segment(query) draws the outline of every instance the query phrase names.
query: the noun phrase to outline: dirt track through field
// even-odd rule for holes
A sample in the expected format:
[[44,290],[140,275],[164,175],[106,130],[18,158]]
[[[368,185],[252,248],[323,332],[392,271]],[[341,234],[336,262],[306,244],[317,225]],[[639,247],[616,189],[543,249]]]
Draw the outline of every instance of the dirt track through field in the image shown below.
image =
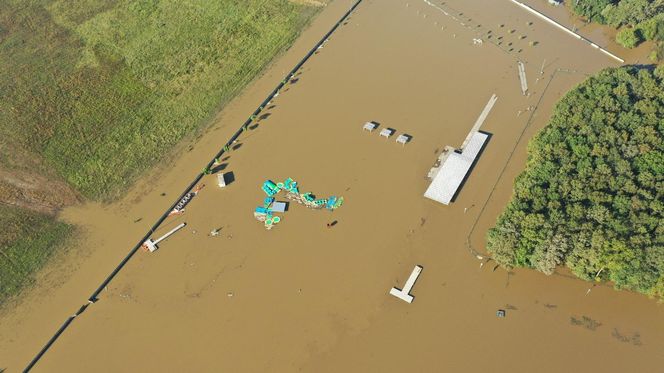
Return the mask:
[[[530,271],[493,271],[493,261],[483,265],[467,249],[467,239],[482,254],[485,233],[510,197],[512,180],[524,166],[526,140],[545,124],[558,97],[587,76],[615,62],[583,43],[574,41],[505,1],[448,1],[443,5],[457,12],[453,20],[419,0],[367,0],[281,93],[257,125],[245,133],[222,164],[236,179],[225,190],[216,187],[214,174],[205,178],[205,187],[182,216],[168,219],[160,233],[186,220],[187,227],[162,244],[159,252],[137,255],[41,361],[34,371],[211,371],[499,371],[625,370],[656,371],[664,361],[659,349],[664,343],[663,309],[644,297],[598,285],[587,294],[588,284],[562,275],[549,277]],[[289,52],[220,114],[217,122],[190,150],[144,179],[125,199],[111,206],[88,205],[66,210],[62,217],[85,228],[85,236],[66,268],[71,272],[64,283],[35,291],[0,321],[0,368],[21,369],[63,320],[115,266],[131,246],[262,99],[352,2],[338,0],[329,6]],[[493,136],[454,204],[445,207],[421,197],[428,184],[424,177],[444,145],[459,146],[490,96],[495,93],[499,99],[482,128]],[[344,196],[347,202],[334,213],[292,205],[277,228],[267,232],[251,215],[264,196],[259,187],[265,179],[279,180],[294,177],[306,191]],[[392,285],[401,287],[415,264],[425,267],[413,291],[416,300],[410,306],[386,294]],[[414,137],[405,147],[360,128],[369,119]],[[530,96],[522,97],[516,60],[525,62]],[[495,317],[497,308],[508,311],[505,319]],[[220,236],[208,237],[208,232],[221,227]],[[329,230],[325,224],[334,220],[339,223]],[[473,44],[474,37],[485,40],[481,45]]]

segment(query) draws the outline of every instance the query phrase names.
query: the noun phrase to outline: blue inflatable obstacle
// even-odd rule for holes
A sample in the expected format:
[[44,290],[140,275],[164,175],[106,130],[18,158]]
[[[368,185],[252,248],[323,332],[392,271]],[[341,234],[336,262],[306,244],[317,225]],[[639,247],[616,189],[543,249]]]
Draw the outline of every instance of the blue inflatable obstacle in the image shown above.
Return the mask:
[[292,193],[299,194],[299,190],[297,187],[297,182],[292,180],[293,179],[289,178],[285,180],[283,184],[284,184],[283,189],[287,191]]
[[296,184],[298,184],[291,179],[292,178],[287,178],[284,182],[284,188],[286,191],[290,191],[293,186],[294,182]]
[[268,208],[262,207],[257,207],[255,210],[255,214],[264,215],[270,214],[270,210]]
[[315,200],[315,196],[310,192],[308,192],[301,195],[301,197],[307,202],[313,202]]
[[319,199],[319,200],[312,201],[316,207],[322,207],[326,205],[328,200],[326,199]]
[[333,210],[336,208],[335,206],[338,200],[339,199],[335,196],[332,196],[328,198],[326,202],[325,208],[329,210]]
[[[317,199],[313,193],[309,192],[300,194],[297,182],[290,178],[283,182],[275,183],[270,180],[266,180],[260,188],[266,193],[267,197],[263,199],[263,204],[255,209],[254,214],[255,218],[264,223],[266,228],[270,229],[281,221],[281,217],[273,215],[276,213],[283,213],[285,210],[285,203],[276,203],[274,196],[282,190],[287,192],[286,198],[302,203],[309,208],[320,209],[325,208],[332,211],[341,206],[343,202],[343,197],[332,196],[328,198]],[[280,205],[276,208],[275,209],[275,205]]]
[[271,197],[277,194],[280,190],[280,189],[275,183],[270,180],[268,180],[263,183],[262,190],[270,197]]
[[270,209],[262,207],[257,207],[255,210],[254,215],[259,221],[263,221],[267,229],[271,229],[273,225],[280,222],[280,218],[273,215],[272,211]]

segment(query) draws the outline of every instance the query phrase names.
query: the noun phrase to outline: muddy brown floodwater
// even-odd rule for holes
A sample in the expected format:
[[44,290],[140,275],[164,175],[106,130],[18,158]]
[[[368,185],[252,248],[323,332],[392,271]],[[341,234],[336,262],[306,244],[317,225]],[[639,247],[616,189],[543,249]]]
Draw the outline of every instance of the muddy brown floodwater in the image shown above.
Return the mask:
[[[439,5],[457,20],[421,0],[366,0],[276,100],[255,129],[246,132],[224,162],[225,172],[233,172],[236,180],[224,189],[217,188],[214,176],[205,177],[206,186],[181,216],[168,219],[160,233],[185,220],[188,225],[151,254],[139,252],[85,313],[79,316],[34,369],[40,372],[146,372],[150,371],[233,372],[343,372],[462,371],[467,372],[660,371],[664,360],[664,310],[654,300],[598,285],[588,293],[589,284],[564,275],[547,276],[528,270],[504,271],[482,263],[467,248],[484,252],[484,235],[510,197],[513,178],[524,168],[527,140],[546,123],[556,99],[589,75],[616,63],[608,57],[524,12],[507,0],[481,1],[449,0]],[[265,95],[350,5],[350,1],[338,0],[330,4],[289,51],[221,113],[208,132],[138,184],[122,202],[104,206],[90,204],[65,210],[62,218],[82,226],[83,238],[63,263],[44,272],[41,286],[4,314],[0,326],[0,366],[15,372],[23,368],[68,315],[74,312],[209,159]],[[454,203],[446,207],[424,198],[427,172],[444,145],[459,146],[491,95],[499,98],[482,129],[494,135]],[[251,215],[264,196],[259,186],[266,179],[295,178],[304,189],[321,195],[342,194],[347,202],[334,213],[292,205],[277,228],[267,232]],[[413,292],[416,301],[409,305],[387,294],[391,286],[401,286],[416,263],[424,268]],[[360,128],[370,119],[414,137],[405,147]],[[516,59],[525,62],[530,96],[521,95]],[[506,318],[496,318],[496,309],[506,309]],[[210,238],[207,233],[219,227],[220,235]],[[334,219],[339,224],[328,230],[326,224]],[[483,45],[473,45],[473,38],[483,38]]]

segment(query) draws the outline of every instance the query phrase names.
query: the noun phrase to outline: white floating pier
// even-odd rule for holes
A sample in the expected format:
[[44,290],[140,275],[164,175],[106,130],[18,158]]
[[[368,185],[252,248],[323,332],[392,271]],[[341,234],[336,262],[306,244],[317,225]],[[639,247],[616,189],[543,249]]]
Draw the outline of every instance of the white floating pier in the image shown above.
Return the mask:
[[525,65],[520,61],[518,61],[518,69],[519,77],[521,85],[522,94],[526,97],[528,89],[527,82],[527,78],[525,72]]
[[411,274],[405,284],[402,290],[394,287],[388,293],[408,303],[412,303],[414,297],[410,293],[423,268],[422,266],[416,265],[413,270]]
[[147,248],[150,252],[155,252],[158,248],[158,243],[164,240],[185,226],[187,224],[183,222],[156,240],[149,239],[147,240],[143,243],[143,247]]
[[462,144],[460,148],[461,150],[465,149],[467,145],[470,141],[472,137],[475,132],[479,131],[480,128],[495,104],[498,98],[494,93],[492,95],[474,124],[471,130]]

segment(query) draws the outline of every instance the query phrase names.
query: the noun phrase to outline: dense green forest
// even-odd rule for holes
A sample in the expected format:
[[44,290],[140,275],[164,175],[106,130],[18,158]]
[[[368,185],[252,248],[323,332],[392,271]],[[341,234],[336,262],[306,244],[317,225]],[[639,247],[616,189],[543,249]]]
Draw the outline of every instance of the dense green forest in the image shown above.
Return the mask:
[[493,228],[488,232],[488,249],[498,263],[505,267],[530,267],[551,275],[558,265],[566,265],[581,279],[613,282],[616,287],[637,291],[662,299],[664,295],[664,64],[654,70],[626,67],[607,69],[590,78],[565,95],[557,105],[548,125],[529,142],[527,168],[515,181],[513,197]]
[[584,17],[593,22],[610,25],[621,30],[616,34],[616,41],[627,48],[635,47],[645,40],[653,41],[655,45],[650,57],[654,60],[664,60],[664,0],[574,0],[571,7],[576,14]]

